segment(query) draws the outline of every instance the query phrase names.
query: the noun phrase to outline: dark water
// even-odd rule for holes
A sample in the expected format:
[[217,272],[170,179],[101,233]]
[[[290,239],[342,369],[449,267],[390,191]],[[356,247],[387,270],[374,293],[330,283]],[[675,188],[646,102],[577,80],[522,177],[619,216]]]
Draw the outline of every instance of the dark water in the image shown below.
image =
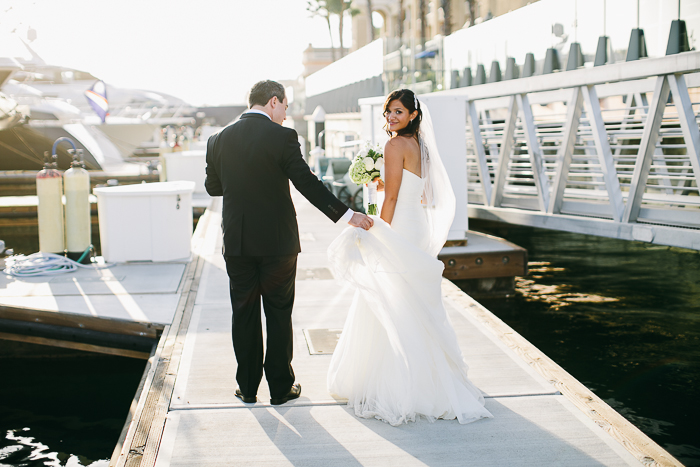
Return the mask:
[[0,465],[36,467],[41,466],[81,466],[106,467],[120,435],[145,366],[144,360],[86,354],[87,355],[52,358],[0,358],[0,435]]
[[516,281],[517,293],[514,298],[479,300],[487,307],[687,466],[700,466],[700,342],[700,252],[688,250],[574,234],[470,220],[470,228],[495,234],[526,248],[529,252],[530,274]]
[[[120,357],[65,352],[59,349],[54,351],[56,358],[0,358],[0,466],[53,467],[61,466],[78,467],[82,466],[107,467],[128,414],[130,405],[145,367],[145,361]],[[14,231],[3,233],[2,240],[17,254],[30,254],[38,251],[38,238],[35,232]],[[99,236],[93,235],[93,242],[99,255]],[[13,343],[2,343],[9,347]]]

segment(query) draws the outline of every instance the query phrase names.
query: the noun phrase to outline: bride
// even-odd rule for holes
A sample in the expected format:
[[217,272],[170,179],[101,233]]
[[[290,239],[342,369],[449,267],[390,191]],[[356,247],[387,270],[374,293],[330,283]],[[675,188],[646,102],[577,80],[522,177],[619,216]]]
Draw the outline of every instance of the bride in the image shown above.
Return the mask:
[[385,145],[385,182],[379,186],[384,188],[385,196],[380,218],[374,217],[374,226],[368,231],[356,228],[345,229],[327,250],[335,277],[351,282],[357,289],[341,336],[332,358],[327,378],[328,392],[348,399],[348,404],[359,417],[380,419],[394,426],[413,421],[422,416],[429,420],[457,418],[462,424],[493,416],[485,407],[483,395],[467,378],[467,367],[442,301],[441,277],[444,266],[436,257],[444,244],[454,217],[455,199],[447,174],[438,153],[430,118],[412,91],[404,89],[391,92],[384,105],[387,131],[392,138]]

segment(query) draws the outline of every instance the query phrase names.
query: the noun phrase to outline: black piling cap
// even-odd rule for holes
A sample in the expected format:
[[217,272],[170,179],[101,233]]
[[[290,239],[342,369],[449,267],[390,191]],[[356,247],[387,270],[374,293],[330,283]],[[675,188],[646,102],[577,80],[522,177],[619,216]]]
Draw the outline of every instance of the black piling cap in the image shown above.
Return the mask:
[[632,61],[648,57],[645,40],[644,32],[641,28],[632,29],[627,54],[626,61]]
[[687,30],[685,21],[680,19],[672,21],[666,53],[666,55],[670,55],[690,51],[690,49]]
[[559,71],[561,68],[560,62],[557,50],[553,48],[549,48],[546,53],[544,66],[543,69],[543,74],[549,74],[555,71]]
[[523,70],[522,77],[532,77],[535,73],[535,59],[533,53],[526,53],[525,60],[523,66]]
[[459,70],[452,70],[451,74],[451,78],[450,89],[454,89],[460,87],[460,79]]
[[614,61],[608,52],[609,44],[609,36],[600,36],[598,41],[596,53],[594,62],[594,66],[600,66],[605,65]]
[[502,75],[499,62],[495,60],[491,63],[491,67],[488,80],[489,83],[496,82],[500,82],[502,79]]
[[505,80],[515,79],[519,78],[519,69],[514,57],[507,58],[505,74],[503,78]]
[[460,87],[464,87],[471,86],[472,84],[472,74],[471,67],[465,67],[462,73],[461,81],[460,83]]
[[485,84],[486,82],[486,75],[484,65],[480,64],[477,67],[476,76],[475,74],[474,84],[476,85]]
[[570,47],[569,54],[567,59],[567,63],[566,70],[574,70],[584,65],[584,58],[581,49],[580,43],[572,42]]

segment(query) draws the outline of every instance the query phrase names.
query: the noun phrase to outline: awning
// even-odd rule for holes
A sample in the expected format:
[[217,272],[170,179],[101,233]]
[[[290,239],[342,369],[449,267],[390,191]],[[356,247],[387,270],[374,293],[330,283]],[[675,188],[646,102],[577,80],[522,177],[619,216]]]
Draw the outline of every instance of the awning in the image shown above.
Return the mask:
[[430,58],[435,57],[437,51],[433,50],[427,50],[419,53],[415,55],[416,60],[417,59],[424,58]]

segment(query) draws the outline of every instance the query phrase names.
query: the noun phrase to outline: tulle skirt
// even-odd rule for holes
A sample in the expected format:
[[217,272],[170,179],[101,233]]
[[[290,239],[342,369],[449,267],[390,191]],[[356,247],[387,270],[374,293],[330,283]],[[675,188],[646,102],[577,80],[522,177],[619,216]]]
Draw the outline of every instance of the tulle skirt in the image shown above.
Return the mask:
[[423,251],[417,245],[395,231],[379,217],[373,217],[375,224],[368,232],[358,228],[347,228],[328,248],[329,259],[336,278],[349,281],[357,288],[344,328],[330,364],[327,382],[330,393],[347,399],[358,417],[377,418],[393,425],[414,421],[421,416],[431,421],[438,419],[457,419],[462,424],[493,416],[484,407],[483,393],[468,380],[467,367],[442,301],[441,286],[443,264]]

